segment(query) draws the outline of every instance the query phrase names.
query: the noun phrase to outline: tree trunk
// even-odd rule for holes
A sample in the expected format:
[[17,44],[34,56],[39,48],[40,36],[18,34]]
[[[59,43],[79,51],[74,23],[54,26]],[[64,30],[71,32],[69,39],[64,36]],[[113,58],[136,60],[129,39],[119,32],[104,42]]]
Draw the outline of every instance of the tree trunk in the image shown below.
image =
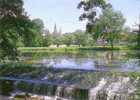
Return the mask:
[[109,42],[111,43],[111,49],[113,50],[114,49],[114,45],[113,41]]
[[80,43],[79,46],[80,48]]
[[57,44],[57,48],[59,48],[59,44]]

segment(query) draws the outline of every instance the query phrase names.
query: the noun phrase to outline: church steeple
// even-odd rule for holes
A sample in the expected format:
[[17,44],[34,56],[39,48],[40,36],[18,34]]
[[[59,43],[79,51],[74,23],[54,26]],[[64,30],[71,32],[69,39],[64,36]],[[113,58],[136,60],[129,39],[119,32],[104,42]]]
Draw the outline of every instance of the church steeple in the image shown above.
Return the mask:
[[57,27],[55,23],[54,28],[53,34],[55,35],[59,32],[57,32]]
[[62,31],[60,27],[58,31],[57,29],[57,25],[55,23],[54,27],[53,34],[55,37],[58,37],[62,35]]

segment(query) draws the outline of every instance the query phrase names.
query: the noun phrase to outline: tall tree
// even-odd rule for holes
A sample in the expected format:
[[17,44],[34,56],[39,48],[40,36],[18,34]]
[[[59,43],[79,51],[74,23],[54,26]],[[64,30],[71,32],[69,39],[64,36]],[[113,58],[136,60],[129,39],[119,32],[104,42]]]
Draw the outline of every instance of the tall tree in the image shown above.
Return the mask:
[[47,46],[47,47],[51,45],[53,42],[53,36],[48,30],[44,30],[43,45],[43,46]]
[[94,34],[97,38],[99,37],[106,40],[110,43],[110,44],[113,49],[114,43],[114,41],[118,39],[120,34],[118,33],[122,32],[123,27],[125,22],[125,20],[121,12],[116,11],[115,12],[113,8],[109,7],[107,7],[107,8],[103,10],[103,13],[104,14],[100,15],[99,19],[96,23],[94,29]]
[[101,10],[105,8],[107,6],[109,6],[109,4],[107,4],[106,0],[83,0],[79,3],[78,7],[79,9],[83,9],[84,11],[83,15],[82,13],[81,16],[79,18],[80,20],[84,20],[87,19],[88,21],[86,27],[87,31],[90,33],[92,33],[92,29],[96,22],[98,14],[99,13],[97,9],[100,8]]
[[42,19],[36,18],[37,19],[33,19],[32,21],[36,26],[36,27],[39,31],[43,33],[44,29],[44,23]]
[[0,58],[3,59],[8,59],[15,60],[17,57],[18,53],[16,45],[16,43],[18,40],[18,38],[23,37],[23,40],[31,40],[32,35],[33,32],[32,27],[33,29],[33,25],[31,21],[28,17],[25,11],[24,10],[23,5],[23,1],[21,0],[0,0]]
[[42,19],[36,18],[38,19],[33,19],[32,22],[34,23],[35,29],[36,30],[34,34],[35,35],[33,39],[34,39],[34,41],[31,46],[37,46],[38,47],[43,46],[43,41],[44,27],[44,23]]

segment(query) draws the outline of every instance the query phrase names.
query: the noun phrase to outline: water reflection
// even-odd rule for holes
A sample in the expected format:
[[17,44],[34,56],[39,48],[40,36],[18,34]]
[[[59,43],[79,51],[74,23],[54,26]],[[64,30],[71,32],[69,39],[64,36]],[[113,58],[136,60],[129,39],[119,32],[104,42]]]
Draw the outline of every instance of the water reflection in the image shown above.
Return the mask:
[[140,60],[139,62],[140,55],[139,57],[140,52],[138,50],[137,52],[133,51],[93,51],[89,52],[80,52],[73,54],[69,53],[59,54],[46,54],[48,56],[45,56],[45,54],[40,55],[39,53],[39,58],[36,58],[36,57],[38,54],[33,54],[31,58],[31,55],[29,60],[28,58],[26,61],[26,63],[30,63],[39,64],[43,66],[56,68],[71,69],[91,70],[100,71],[139,71],[140,69],[139,64]]
[[51,66],[55,68],[61,68],[76,69],[86,69],[84,70],[96,69],[94,68],[95,66],[95,61],[92,59],[87,59],[81,58],[77,59],[71,58],[59,58],[55,59],[44,59],[39,62],[44,66]]

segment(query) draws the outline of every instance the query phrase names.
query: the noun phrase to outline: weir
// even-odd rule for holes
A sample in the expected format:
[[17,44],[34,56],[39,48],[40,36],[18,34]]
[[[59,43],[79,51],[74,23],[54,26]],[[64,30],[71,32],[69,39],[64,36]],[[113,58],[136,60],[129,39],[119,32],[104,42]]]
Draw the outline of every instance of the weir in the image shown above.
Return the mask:
[[[136,93],[137,89],[138,88],[136,88],[139,81],[139,77],[138,77],[134,80],[129,77],[122,76],[116,77],[115,77],[111,76],[113,77],[100,78],[100,80],[95,83],[97,84],[93,84],[93,86],[94,87],[85,89],[83,88],[78,88],[73,85],[63,84],[59,84],[47,81],[31,80],[21,79],[11,78],[6,77],[0,78],[0,81],[5,81],[5,84],[2,85],[9,85],[6,83],[10,82],[11,83],[12,81],[13,86],[10,84],[13,89],[12,91],[9,91],[11,94],[17,92],[22,92],[31,94],[44,96],[44,98],[47,97],[51,97],[56,100],[135,100],[137,97]],[[49,99],[45,99],[43,100],[47,100]]]

